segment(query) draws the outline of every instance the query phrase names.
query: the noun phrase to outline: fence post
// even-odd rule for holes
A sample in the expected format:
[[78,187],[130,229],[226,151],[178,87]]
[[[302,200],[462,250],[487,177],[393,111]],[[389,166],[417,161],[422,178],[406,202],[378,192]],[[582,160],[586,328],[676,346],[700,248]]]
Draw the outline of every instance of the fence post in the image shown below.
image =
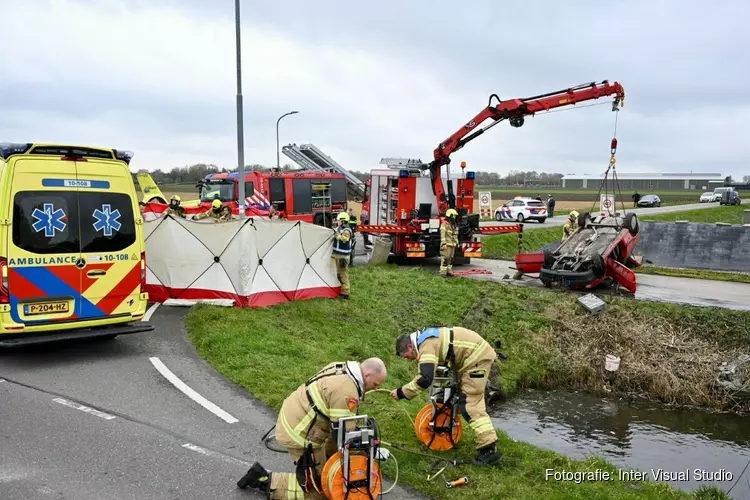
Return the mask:
[[523,224],[520,224],[520,228],[518,234],[518,246],[517,253],[519,254],[523,253]]

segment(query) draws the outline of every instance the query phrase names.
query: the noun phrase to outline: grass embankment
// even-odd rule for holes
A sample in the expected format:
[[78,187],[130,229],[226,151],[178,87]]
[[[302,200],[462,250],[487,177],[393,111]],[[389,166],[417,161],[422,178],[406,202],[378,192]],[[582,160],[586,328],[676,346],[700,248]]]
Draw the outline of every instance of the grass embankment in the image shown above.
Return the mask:
[[[647,215],[639,215],[639,221],[652,221],[671,222],[687,220],[691,223],[712,223],[723,222],[731,224],[742,224],[745,206],[718,206],[711,208]],[[518,247],[518,234],[504,234],[506,235],[489,236],[483,237],[483,256],[486,258],[508,260],[514,260]],[[536,251],[546,245],[560,240],[562,233],[562,226],[544,228],[535,228],[524,231],[524,251]],[[532,222],[528,225],[536,224]]]
[[[684,307],[665,304],[639,303],[637,308],[622,299],[611,300],[606,314],[596,317],[586,314],[572,297],[557,293],[465,279],[446,280],[419,270],[383,266],[352,269],[353,298],[346,302],[322,299],[283,304],[269,309],[246,310],[198,306],[188,316],[187,327],[199,353],[228,378],[240,384],[277,411],[286,396],[322,366],[334,360],[359,359],[377,355],[385,360],[390,374],[384,388],[395,388],[411,379],[417,366],[393,355],[395,336],[429,325],[461,325],[480,332],[489,340],[500,339],[509,358],[504,364],[502,384],[507,396],[525,387],[551,388],[564,386],[601,391],[605,385],[613,393],[646,393],[665,401],[726,407],[731,405],[722,397],[711,394],[714,366],[748,348],[748,313]],[[463,466],[446,472],[451,479],[468,474],[471,481],[469,486],[448,491],[441,480],[427,481],[426,477],[431,460],[394,450],[399,462],[400,480],[435,498],[486,500],[495,499],[687,498],[662,484],[625,484],[618,481],[582,483],[545,480],[545,469],[585,472],[600,469],[615,472],[615,467],[595,458],[578,461],[513,440],[501,431],[499,445],[505,456],[501,468]],[[394,402],[387,393],[370,394],[360,410],[376,417],[385,440],[417,449],[418,444],[410,421],[426,401]],[[606,377],[602,367],[607,353],[622,356],[620,370],[615,377]],[[473,433],[467,429],[462,439],[460,457],[473,457]]]

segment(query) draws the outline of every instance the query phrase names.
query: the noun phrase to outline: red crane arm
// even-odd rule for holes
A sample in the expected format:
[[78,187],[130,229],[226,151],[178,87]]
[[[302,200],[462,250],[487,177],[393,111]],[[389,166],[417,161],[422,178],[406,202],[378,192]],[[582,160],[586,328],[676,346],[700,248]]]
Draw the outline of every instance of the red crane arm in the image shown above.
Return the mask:
[[[427,165],[431,174],[433,190],[438,202],[439,213],[444,213],[448,206],[441,178],[441,167],[450,163],[450,155],[498,123],[507,119],[513,127],[521,127],[524,122],[524,117],[541,111],[545,111],[611,95],[615,95],[612,110],[616,111],[624,100],[624,90],[621,84],[617,82],[611,84],[606,80],[600,83],[593,82],[554,92],[526,98],[518,98],[501,101],[496,94],[490,96],[488,106],[457,131],[441,143],[434,151],[434,160]],[[476,128],[489,119],[494,122],[481,129]],[[497,99],[498,104],[492,105],[493,97]]]

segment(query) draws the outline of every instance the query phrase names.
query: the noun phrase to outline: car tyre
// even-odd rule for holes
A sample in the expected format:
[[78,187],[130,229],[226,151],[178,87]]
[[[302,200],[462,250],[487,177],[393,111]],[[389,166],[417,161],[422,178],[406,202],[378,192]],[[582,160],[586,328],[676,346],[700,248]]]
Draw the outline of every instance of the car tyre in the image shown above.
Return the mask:
[[603,257],[599,254],[594,254],[596,255],[592,255],[592,268],[598,278],[603,275],[605,271],[605,262]]
[[587,227],[587,223],[591,221],[591,214],[588,212],[584,212],[580,214],[579,213],[578,222],[578,226],[581,228],[585,228]]
[[636,214],[631,212],[625,215],[624,222],[623,226],[628,229],[630,233],[634,236],[638,233],[640,228],[639,225],[639,221]]
[[495,214],[495,220],[498,221],[502,221],[501,211],[496,211]]
[[525,219],[523,214],[519,213],[516,218],[517,222],[520,223],[524,223]]
[[546,218],[541,218],[537,220],[539,221],[538,222],[541,224],[543,224],[546,220]]

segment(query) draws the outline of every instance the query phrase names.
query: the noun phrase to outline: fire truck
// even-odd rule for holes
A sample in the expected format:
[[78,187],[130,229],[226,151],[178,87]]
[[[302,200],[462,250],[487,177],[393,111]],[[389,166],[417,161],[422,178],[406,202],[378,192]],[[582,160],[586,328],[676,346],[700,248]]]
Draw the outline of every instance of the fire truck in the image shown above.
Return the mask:
[[[489,97],[488,105],[458,130],[438,145],[433,154],[433,160],[429,163],[406,159],[384,159],[380,162],[387,165],[389,169],[373,170],[370,181],[370,188],[365,202],[370,218],[369,224],[357,227],[359,232],[392,236],[392,255],[399,257],[434,257],[439,255],[440,239],[439,228],[447,208],[454,208],[459,214],[459,242],[455,256],[456,263],[466,263],[470,257],[482,257],[482,244],[479,237],[485,235],[520,232],[522,224],[479,226],[479,214],[473,214],[475,172],[465,171],[466,163],[461,162],[461,173],[455,180],[450,178],[451,155],[498,123],[507,120],[513,128],[522,127],[526,116],[577,103],[614,95],[612,109],[616,112],[624,98],[624,90],[618,82],[610,83],[606,80],[599,83],[593,82],[558,91],[525,98],[516,98],[503,101],[494,93]],[[486,127],[479,128],[486,120],[493,120]]]
[[[347,210],[347,178],[339,173],[316,171],[284,171],[260,172],[245,172],[245,199],[249,210],[260,213],[266,212],[275,204],[288,220],[298,220],[328,227],[332,227],[333,214]],[[214,199],[219,199],[224,204],[229,204],[237,213],[239,192],[238,174],[234,173],[215,173],[206,175],[198,185],[201,209],[205,210],[209,208]]]

